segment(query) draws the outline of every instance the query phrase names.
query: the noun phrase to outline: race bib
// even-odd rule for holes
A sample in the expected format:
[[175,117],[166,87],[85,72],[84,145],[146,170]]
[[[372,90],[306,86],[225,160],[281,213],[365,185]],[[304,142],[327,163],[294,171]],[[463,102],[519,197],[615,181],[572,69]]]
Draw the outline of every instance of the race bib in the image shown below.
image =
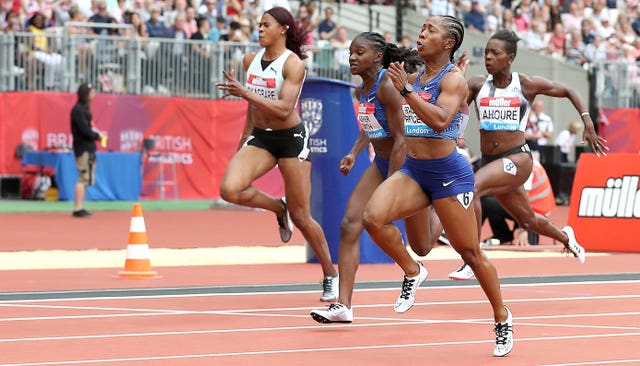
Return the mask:
[[358,113],[357,118],[363,130],[371,140],[385,138],[390,136],[384,129],[375,116],[375,105],[371,103],[359,103],[358,108]]
[[515,131],[519,130],[520,124],[520,112],[521,102],[519,98],[495,97],[487,97],[481,99],[478,107],[479,111],[480,129],[492,131],[502,130],[507,131]]
[[403,104],[402,107],[404,115],[404,125],[405,135],[411,137],[427,137],[435,135],[435,131],[427,125],[420,120],[412,109],[408,104]]

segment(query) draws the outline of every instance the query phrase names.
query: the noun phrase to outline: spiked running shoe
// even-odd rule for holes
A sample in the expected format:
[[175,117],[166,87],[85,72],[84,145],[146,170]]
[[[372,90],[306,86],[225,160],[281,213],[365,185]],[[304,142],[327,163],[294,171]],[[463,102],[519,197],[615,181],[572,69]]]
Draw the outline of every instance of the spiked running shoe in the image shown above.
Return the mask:
[[449,278],[453,280],[469,280],[473,278],[474,277],[474,273],[470,266],[465,263],[457,270],[449,274]]
[[414,277],[407,277],[405,274],[404,278],[401,292],[395,304],[394,309],[396,313],[403,313],[409,310],[413,305],[415,301],[415,295],[419,286],[426,280],[428,276],[428,272],[426,268],[421,264],[423,263],[418,262],[419,268],[419,274]]
[[282,197],[280,200],[285,208],[285,213],[281,216],[277,217],[277,221],[279,226],[279,232],[282,242],[286,243],[290,240],[293,232],[293,224],[291,220],[285,197]]
[[327,310],[313,310],[309,313],[313,319],[319,323],[351,323],[353,320],[353,310],[349,308],[345,305],[340,303],[334,303],[329,306]]
[[566,226],[561,230],[566,233],[569,239],[569,241],[566,247],[567,251],[574,255],[581,264],[585,263],[586,259],[586,253],[584,248],[580,245],[578,243],[576,239],[575,234],[571,226]]
[[321,297],[321,301],[328,302],[333,301],[337,299],[339,294],[339,276],[327,276],[322,280],[323,293]]
[[505,305],[505,309],[507,312],[507,319],[503,322],[499,323],[495,323],[494,330],[496,337],[496,343],[494,351],[494,357],[501,357],[505,356],[510,353],[513,347],[514,340],[513,339],[513,326],[512,315],[509,309]]

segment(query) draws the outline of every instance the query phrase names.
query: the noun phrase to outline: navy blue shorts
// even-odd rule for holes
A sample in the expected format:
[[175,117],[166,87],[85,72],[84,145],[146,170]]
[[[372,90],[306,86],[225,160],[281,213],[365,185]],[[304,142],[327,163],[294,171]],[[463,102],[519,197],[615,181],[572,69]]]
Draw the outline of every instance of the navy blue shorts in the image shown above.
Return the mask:
[[254,127],[251,134],[245,143],[246,145],[253,146],[266,150],[273,155],[276,159],[285,158],[297,158],[301,160],[311,160],[311,151],[309,147],[309,134],[304,124],[301,123],[291,128],[276,130],[265,130]]
[[381,158],[377,156],[374,157],[374,162],[376,165],[381,175],[383,180],[387,179],[390,162],[388,159]]
[[447,157],[435,159],[420,160],[407,157],[403,166],[399,171],[412,179],[418,183],[426,195],[432,200],[440,199],[474,191],[475,180],[473,171],[471,166],[466,158],[455,150]]

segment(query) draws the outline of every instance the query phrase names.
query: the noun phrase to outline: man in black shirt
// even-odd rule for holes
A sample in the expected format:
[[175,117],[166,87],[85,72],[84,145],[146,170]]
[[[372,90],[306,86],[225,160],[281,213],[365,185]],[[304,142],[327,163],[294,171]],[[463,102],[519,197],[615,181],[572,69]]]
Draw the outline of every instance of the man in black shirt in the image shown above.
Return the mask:
[[106,138],[107,135],[93,127],[92,115],[90,109],[90,103],[95,95],[95,91],[92,85],[88,83],[83,83],[78,87],[77,94],[78,98],[76,103],[71,110],[71,129],[73,141],[73,147],[78,173],[78,179],[75,186],[74,210],[72,216],[77,217],[89,217],[93,215],[83,208],[84,200],[86,195],[87,185],[92,185],[95,181],[96,151],[96,146],[95,141],[102,138]]

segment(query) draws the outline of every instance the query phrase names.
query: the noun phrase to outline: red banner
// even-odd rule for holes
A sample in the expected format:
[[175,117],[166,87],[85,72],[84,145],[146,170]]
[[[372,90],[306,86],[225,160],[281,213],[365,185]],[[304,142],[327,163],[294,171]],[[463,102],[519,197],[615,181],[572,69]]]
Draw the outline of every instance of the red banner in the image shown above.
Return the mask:
[[575,230],[578,242],[588,250],[607,251],[640,252],[640,241],[636,238],[640,228],[640,155],[634,154],[610,154],[605,157],[598,157],[592,153],[582,153],[579,159],[573,185],[568,222]]
[[610,152],[619,153],[627,153],[640,154],[640,109],[634,108],[629,108],[611,109],[603,108],[600,115],[600,134],[608,141],[607,145],[610,149]]
[[[143,169],[143,198],[159,198],[161,189],[160,182],[165,181],[165,198],[198,199],[219,199],[219,186],[226,167],[234,153],[245,121],[247,104],[243,101],[209,100],[199,100],[183,98],[98,94],[90,106],[96,127],[108,132],[107,148],[98,148],[103,151],[136,152],[141,151],[143,139],[153,139],[155,147],[147,153]],[[67,149],[72,143],[70,128],[70,111],[76,99],[74,93],[55,93],[39,92],[35,93],[0,93],[0,174],[21,174],[21,161],[15,157],[16,147],[23,142],[38,150],[50,148]],[[279,171],[275,169],[257,182],[256,186],[273,195],[280,196],[285,193]],[[177,186],[177,198],[174,193],[174,181]]]

